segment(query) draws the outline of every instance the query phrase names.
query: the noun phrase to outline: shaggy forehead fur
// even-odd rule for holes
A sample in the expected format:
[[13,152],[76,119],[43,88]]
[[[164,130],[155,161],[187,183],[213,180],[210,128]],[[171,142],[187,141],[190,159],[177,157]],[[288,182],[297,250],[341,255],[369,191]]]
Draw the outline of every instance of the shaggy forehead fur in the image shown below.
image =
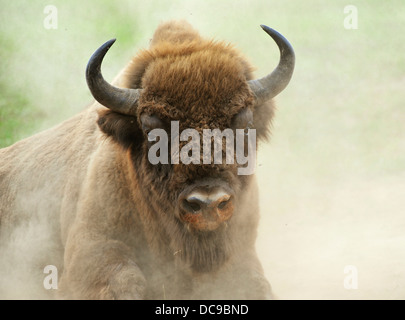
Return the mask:
[[189,25],[173,24],[163,24],[156,30],[149,50],[144,50],[134,57],[130,66],[127,70],[125,87],[134,88],[144,88],[143,93],[139,102],[138,115],[144,112],[157,115],[162,118],[170,120],[180,120],[180,127],[229,127],[231,117],[246,107],[253,107],[253,96],[245,80],[250,80],[252,70],[240,53],[232,46],[223,42],[202,39]]

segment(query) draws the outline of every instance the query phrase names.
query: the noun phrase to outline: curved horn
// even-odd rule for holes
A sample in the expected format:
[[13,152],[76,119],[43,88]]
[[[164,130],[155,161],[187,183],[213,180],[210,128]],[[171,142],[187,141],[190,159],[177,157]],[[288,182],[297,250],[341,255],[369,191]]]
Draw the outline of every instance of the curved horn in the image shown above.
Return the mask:
[[295,56],[294,51],[290,43],[279,33],[273,29],[261,24],[262,29],[271,36],[278,46],[280,51],[280,60],[278,65],[272,73],[260,79],[252,80],[248,81],[250,87],[255,95],[257,104],[259,104],[271,99],[281,92],[288,85],[293,73],[295,62]]
[[91,57],[87,65],[86,72],[86,78],[88,86],[94,98],[100,103],[106,107],[116,112],[128,115],[135,115],[138,99],[143,89],[131,89],[114,87],[105,81],[101,73],[101,64],[105,55],[116,39],[111,39],[105,43],[98,49],[95,52]]

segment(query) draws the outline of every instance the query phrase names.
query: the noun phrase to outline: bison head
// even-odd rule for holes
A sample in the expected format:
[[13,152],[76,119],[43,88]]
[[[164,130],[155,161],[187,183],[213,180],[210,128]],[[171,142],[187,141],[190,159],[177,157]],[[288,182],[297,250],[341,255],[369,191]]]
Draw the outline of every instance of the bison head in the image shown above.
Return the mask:
[[[272,73],[260,79],[253,80],[251,67],[237,50],[230,45],[214,41],[204,40],[189,26],[161,25],[155,33],[150,49],[141,51],[124,71],[122,88],[111,85],[103,79],[100,68],[104,56],[115,40],[108,41],[92,55],[86,71],[87,83],[94,98],[108,109],[101,111],[98,123],[102,131],[129,152],[133,166],[133,172],[143,204],[141,215],[145,224],[154,225],[155,233],[166,234],[170,240],[168,244],[197,270],[204,271],[221,264],[227,259],[229,248],[227,241],[234,224],[249,225],[249,213],[240,212],[242,195],[249,187],[251,176],[238,175],[238,163],[206,164],[199,161],[187,164],[175,162],[152,164],[147,154],[153,143],[149,134],[156,129],[164,129],[171,143],[174,138],[170,127],[173,120],[178,122],[180,132],[190,128],[203,135],[204,129],[255,129],[258,140],[266,138],[273,111],[271,100],[287,86],[294,70],[294,52],[288,41],[276,31],[262,24],[263,30],[274,39],[281,52],[279,64]],[[183,148],[187,141],[179,141],[178,149]],[[169,144],[171,154],[173,145]]]

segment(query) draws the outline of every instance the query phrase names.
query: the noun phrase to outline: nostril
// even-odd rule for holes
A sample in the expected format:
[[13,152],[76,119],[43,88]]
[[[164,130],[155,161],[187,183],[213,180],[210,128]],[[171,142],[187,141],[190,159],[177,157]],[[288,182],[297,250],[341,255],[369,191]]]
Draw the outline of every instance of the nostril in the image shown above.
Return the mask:
[[187,211],[192,212],[197,212],[201,210],[201,206],[198,200],[189,200],[185,199],[184,201],[183,199],[183,206]]

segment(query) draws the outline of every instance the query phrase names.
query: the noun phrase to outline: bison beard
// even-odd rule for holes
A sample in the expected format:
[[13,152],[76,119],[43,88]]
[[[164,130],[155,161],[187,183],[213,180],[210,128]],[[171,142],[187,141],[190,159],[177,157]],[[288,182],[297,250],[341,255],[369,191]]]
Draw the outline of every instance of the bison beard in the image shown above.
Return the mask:
[[182,238],[179,237],[178,241],[175,240],[177,246],[181,248],[179,254],[182,260],[192,268],[196,272],[210,272],[216,270],[226,262],[231,254],[232,250],[229,244],[231,241],[226,231],[227,227],[225,225],[220,227],[220,230],[208,232],[203,232],[189,233],[183,230]]
[[[159,25],[147,50],[141,50],[110,85],[101,75],[101,61],[115,40],[107,41],[90,58],[86,72],[88,86],[96,101],[81,113],[55,127],[28,138],[0,151],[0,298],[48,298],[54,296],[42,286],[44,266],[55,265],[60,276],[57,293],[57,298],[80,299],[210,298],[253,299],[270,298],[270,289],[255,249],[259,215],[258,187],[254,175],[238,175],[238,162],[208,164],[203,161],[187,164],[151,164],[148,159],[148,133],[154,129],[165,129],[173,121],[178,121],[182,133],[187,127],[201,133],[205,130],[256,130],[258,141],[266,141],[274,110],[272,99],[287,86],[294,68],[294,52],[287,40],[273,29],[263,26],[263,30],[275,41],[280,51],[280,61],[274,71],[259,79],[254,79],[251,66],[233,46],[222,42],[204,39],[186,22],[170,22]],[[162,283],[168,290],[162,297]]]

